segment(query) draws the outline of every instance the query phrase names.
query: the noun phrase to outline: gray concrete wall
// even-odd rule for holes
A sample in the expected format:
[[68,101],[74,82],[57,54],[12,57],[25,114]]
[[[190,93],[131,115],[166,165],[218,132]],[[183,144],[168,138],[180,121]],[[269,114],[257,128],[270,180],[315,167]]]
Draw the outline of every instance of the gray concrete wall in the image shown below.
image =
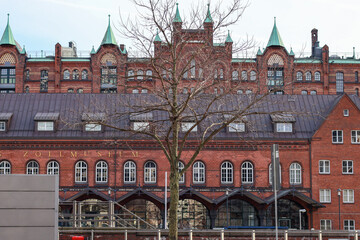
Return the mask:
[[9,175],[0,175],[0,240],[57,240],[58,236],[58,176],[52,175],[20,175],[13,174]]

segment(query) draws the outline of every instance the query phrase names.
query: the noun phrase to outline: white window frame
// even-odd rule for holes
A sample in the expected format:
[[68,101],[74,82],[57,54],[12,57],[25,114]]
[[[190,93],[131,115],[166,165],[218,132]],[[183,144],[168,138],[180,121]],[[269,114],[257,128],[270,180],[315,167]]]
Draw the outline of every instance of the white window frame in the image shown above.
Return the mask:
[[317,72],[315,72],[314,76],[314,80],[317,81],[321,81],[321,74],[318,70]]
[[150,128],[150,123],[148,122],[133,122],[133,130],[136,131],[148,131]]
[[343,225],[344,223],[344,230],[352,231],[355,230],[355,220],[349,219],[345,219]]
[[319,192],[319,199],[320,203],[331,203],[331,189],[320,189]]
[[310,73],[309,71],[305,73],[305,80],[307,81],[311,81],[312,80],[312,76],[311,71]]
[[332,130],[332,143],[335,144],[342,144],[343,142],[343,131],[341,130]]
[[303,73],[299,71],[296,73],[297,82],[298,81],[302,81],[303,79]]
[[241,122],[233,122],[229,124],[228,129],[229,127],[229,132],[245,132],[245,123]]
[[343,203],[354,203],[354,190],[352,189],[343,189]]
[[343,116],[348,117],[349,115],[349,109],[344,109],[343,112]]
[[[269,166],[269,184],[272,185],[272,163],[270,163]],[[279,165],[279,179],[281,184],[282,180],[282,176],[281,176],[282,174],[281,165]]]
[[244,184],[249,184],[253,183],[254,177],[254,170],[252,162],[246,161],[242,163],[241,168],[241,182]]
[[285,133],[293,132],[293,124],[291,123],[276,123],[276,132]]
[[302,184],[302,168],[300,164],[295,162],[291,164],[289,170],[290,184],[293,185],[297,185]]
[[89,123],[85,124],[85,131],[90,132],[98,132],[102,130],[102,125],[97,123]]
[[250,74],[250,80],[252,81],[256,81],[256,76],[257,78],[256,74],[257,76],[256,71],[251,71]]
[[229,184],[233,183],[233,164],[231,162],[227,161],[226,161],[221,164],[221,183],[224,184]]
[[134,161],[126,161],[124,165],[124,183],[128,184],[131,183],[135,183],[136,181],[136,165]]
[[6,121],[0,121],[0,131],[6,131]]
[[234,70],[232,73],[232,80],[235,81],[239,80],[239,74],[237,70]]
[[107,183],[108,181],[108,166],[107,162],[102,160],[103,161],[99,161],[96,163],[95,174],[95,182],[98,183]]
[[1,175],[6,174],[11,174],[11,163],[9,161],[5,160],[4,160],[0,162],[0,173]]
[[243,70],[241,73],[241,80],[243,81],[247,81],[248,80],[247,75],[247,71]]
[[137,80],[143,80],[144,78],[144,74],[143,70],[137,70]]
[[351,130],[351,143],[354,144],[360,144],[360,130]]
[[148,184],[152,183],[156,183],[157,175],[157,167],[155,162],[151,161],[147,161],[144,166],[144,183]]
[[38,121],[37,124],[37,131],[54,131],[54,121]]
[[[184,169],[184,163],[180,161],[178,163],[178,168],[179,172],[182,171],[183,167]],[[184,175],[183,173],[181,177],[180,175],[179,182],[180,183],[182,184],[185,183],[185,172]]]
[[196,161],[193,165],[193,182],[194,184],[198,184],[205,183],[205,165],[204,163],[200,161]]
[[319,160],[319,174],[330,174],[330,161],[328,160]]
[[48,161],[47,168],[47,174],[50,175],[58,175],[59,173],[59,163],[57,161],[53,160],[49,162]]
[[343,160],[342,163],[342,174],[353,174],[354,172],[353,165],[353,161],[351,160]]
[[320,222],[320,230],[332,230],[332,220],[328,219],[321,219]]
[[87,163],[84,161],[77,161],[75,165],[75,183],[86,183],[87,181]]
[[39,174],[39,166],[38,162],[37,162],[33,160],[31,161],[30,161],[27,163],[26,174],[30,175],[34,175]]
[[[182,122],[181,125],[181,130],[182,132],[186,132],[190,130],[190,128],[194,126],[197,123],[193,122]],[[192,132],[197,132],[197,127],[199,126],[195,126],[191,131]]]

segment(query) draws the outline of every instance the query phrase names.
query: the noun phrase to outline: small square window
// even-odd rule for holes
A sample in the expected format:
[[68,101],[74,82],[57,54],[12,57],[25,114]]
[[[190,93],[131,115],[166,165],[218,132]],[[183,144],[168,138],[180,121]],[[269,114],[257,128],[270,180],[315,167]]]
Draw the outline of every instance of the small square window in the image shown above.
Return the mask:
[[276,127],[277,132],[293,132],[292,123],[278,123],[277,122]]
[[101,131],[102,129],[102,128],[101,124],[93,123],[89,123],[85,125],[85,131],[94,131],[92,132]]
[[[182,132],[186,132],[190,130],[190,128],[191,128],[196,124],[193,122],[183,122],[181,125],[181,130]],[[197,126],[196,126],[190,131],[193,132],[197,132]]]
[[39,121],[37,124],[37,130],[40,131],[54,131],[54,122],[52,121]]
[[343,116],[348,117],[349,115],[349,110],[348,109],[344,109],[343,112]]
[[0,131],[6,131],[6,122],[4,121],[0,121]]
[[238,123],[232,122],[234,123],[230,123],[229,126],[229,132],[245,132],[245,123]]
[[149,122],[133,122],[133,130],[138,131],[144,131],[149,130],[150,124]]
[[333,130],[332,133],[332,143],[343,143],[343,131],[341,130]]

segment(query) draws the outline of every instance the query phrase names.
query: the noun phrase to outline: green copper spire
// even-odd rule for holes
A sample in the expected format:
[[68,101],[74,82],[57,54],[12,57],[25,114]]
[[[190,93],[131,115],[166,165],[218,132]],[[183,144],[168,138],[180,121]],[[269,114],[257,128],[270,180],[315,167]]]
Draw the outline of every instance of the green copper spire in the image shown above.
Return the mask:
[[26,51],[25,46],[24,44],[22,51],[21,50],[20,54],[26,54]]
[[182,19],[181,19],[178,7],[178,3],[176,3],[176,14],[174,20],[173,18],[173,22],[177,22],[182,23]]
[[257,53],[257,55],[262,55],[263,54],[260,48],[260,46]]
[[284,45],[278,30],[276,26],[276,17],[274,17],[274,24],[272,32],[270,38],[268,42],[267,47],[272,46],[280,46],[284,47]]
[[8,44],[9,45],[15,45],[16,47],[16,43],[13,35],[12,32],[11,28],[9,24],[9,15],[8,13],[7,25],[4,32],[0,42],[0,45]]
[[295,56],[294,52],[293,51],[291,47],[291,50],[289,54],[291,56]]
[[212,23],[213,21],[212,17],[211,16],[210,9],[210,5],[208,2],[207,6],[208,4],[208,9],[205,21],[204,22],[208,23]]
[[228,29],[228,33],[225,43],[232,43],[233,41],[230,35],[230,31]]
[[109,20],[108,27],[106,31],[105,35],[102,41],[101,45],[108,44],[110,44],[117,45],[116,40],[114,36],[113,32],[111,28],[110,21],[110,14],[107,16],[109,16]]
[[154,40],[154,42],[161,42],[161,38],[160,38],[158,30],[157,31],[157,32],[156,36]]
[[96,53],[94,47],[95,46],[92,46],[92,50],[91,50],[90,54],[95,54]]

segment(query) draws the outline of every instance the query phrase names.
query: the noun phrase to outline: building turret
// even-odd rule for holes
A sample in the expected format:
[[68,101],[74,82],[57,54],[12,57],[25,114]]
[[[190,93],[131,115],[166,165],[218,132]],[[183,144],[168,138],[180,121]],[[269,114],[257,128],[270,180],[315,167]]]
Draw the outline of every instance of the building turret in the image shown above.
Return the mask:
[[12,32],[9,22],[9,14],[7,14],[8,18],[7,19],[7,25],[2,36],[0,43],[0,45],[12,45],[16,46],[17,45]]
[[108,27],[106,31],[103,39],[101,43],[101,45],[105,45],[109,44],[113,45],[117,45],[115,37],[111,28],[110,19],[110,13],[108,16],[109,18]]
[[276,25],[276,17],[274,17],[274,24],[271,35],[268,42],[267,47],[274,46],[280,46],[285,48],[285,47],[282,40]]
[[213,21],[210,10],[210,4],[207,4],[208,7],[206,17],[203,24],[206,35],[210,44],[212,45],[213,43]]
[[233,41],[230,35],[230,31],[228,31],[228,33],[227,37],[225,41],[225,46],[227,53],[231,55],[232,53],[232,49]]

